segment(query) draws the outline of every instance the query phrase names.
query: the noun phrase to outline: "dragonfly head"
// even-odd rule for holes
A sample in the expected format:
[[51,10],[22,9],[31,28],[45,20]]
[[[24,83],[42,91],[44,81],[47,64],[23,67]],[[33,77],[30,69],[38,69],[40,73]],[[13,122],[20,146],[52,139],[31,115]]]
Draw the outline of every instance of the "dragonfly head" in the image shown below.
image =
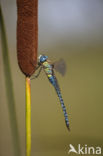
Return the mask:
[[43,55],[39,55],[38,60],[39,63],[41,63],[45,62],[48,58],[48,56]]

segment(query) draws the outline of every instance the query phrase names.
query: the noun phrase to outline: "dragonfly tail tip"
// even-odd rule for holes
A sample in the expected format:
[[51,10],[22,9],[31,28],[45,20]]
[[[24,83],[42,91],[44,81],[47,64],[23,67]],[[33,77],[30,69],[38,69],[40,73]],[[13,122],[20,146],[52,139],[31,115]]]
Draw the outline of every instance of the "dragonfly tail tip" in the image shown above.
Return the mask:
[[68,131],[70,132],[71,130],[69,126],[67,126]]

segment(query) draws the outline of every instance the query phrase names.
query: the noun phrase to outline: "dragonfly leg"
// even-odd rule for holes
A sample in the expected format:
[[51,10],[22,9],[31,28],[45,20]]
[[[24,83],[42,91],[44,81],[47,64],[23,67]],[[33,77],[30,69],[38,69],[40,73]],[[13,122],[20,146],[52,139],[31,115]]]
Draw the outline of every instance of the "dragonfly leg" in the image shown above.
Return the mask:
[[40,67],[40,68],[37,74],[35,76],[34,74],[32,78],[31,76],[31,80],[37,78],[40,74],[41,70],[42,72],[42,67],[38,66],[37,69]]
[[40,67],[39,63],[36,67],[36,69],[37,71]]

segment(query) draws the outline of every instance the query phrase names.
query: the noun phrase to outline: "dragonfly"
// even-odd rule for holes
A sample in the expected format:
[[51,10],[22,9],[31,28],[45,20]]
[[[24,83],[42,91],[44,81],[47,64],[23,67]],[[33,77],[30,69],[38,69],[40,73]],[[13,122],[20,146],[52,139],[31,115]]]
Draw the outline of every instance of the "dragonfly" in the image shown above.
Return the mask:
[[48,58],[48,56],[44,55],[40,55],[38,58],[38,64],[36,70],[38,70],[38,73],[36,75],[32,75],[34,76],[30,79],[34,79],[38,77],[42,70],[43,69],[45,73],[46,74],[49,81],[54,87],[59,98],[60,103],[62,108],[63,114],[64,112],[64,117],[67,129],[70,130],[69,122],[68,117],[68,116],[65,105],[64,104],[63,98],[62,97],[60,88],[56,77],[54,71],[54,69],[63,75],[64,75],[66,70],[66,66],[64,60],[62,60],[62,59],[56,62],[52,63]]

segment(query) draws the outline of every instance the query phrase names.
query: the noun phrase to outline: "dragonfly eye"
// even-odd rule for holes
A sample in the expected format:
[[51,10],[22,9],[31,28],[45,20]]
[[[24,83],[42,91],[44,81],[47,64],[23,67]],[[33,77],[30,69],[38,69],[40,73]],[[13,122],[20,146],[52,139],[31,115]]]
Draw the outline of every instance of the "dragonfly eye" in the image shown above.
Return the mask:
[[38,58],[39,62],[41,63],[45,62],[48,58],[48,56],[42,55],[41,54]]

